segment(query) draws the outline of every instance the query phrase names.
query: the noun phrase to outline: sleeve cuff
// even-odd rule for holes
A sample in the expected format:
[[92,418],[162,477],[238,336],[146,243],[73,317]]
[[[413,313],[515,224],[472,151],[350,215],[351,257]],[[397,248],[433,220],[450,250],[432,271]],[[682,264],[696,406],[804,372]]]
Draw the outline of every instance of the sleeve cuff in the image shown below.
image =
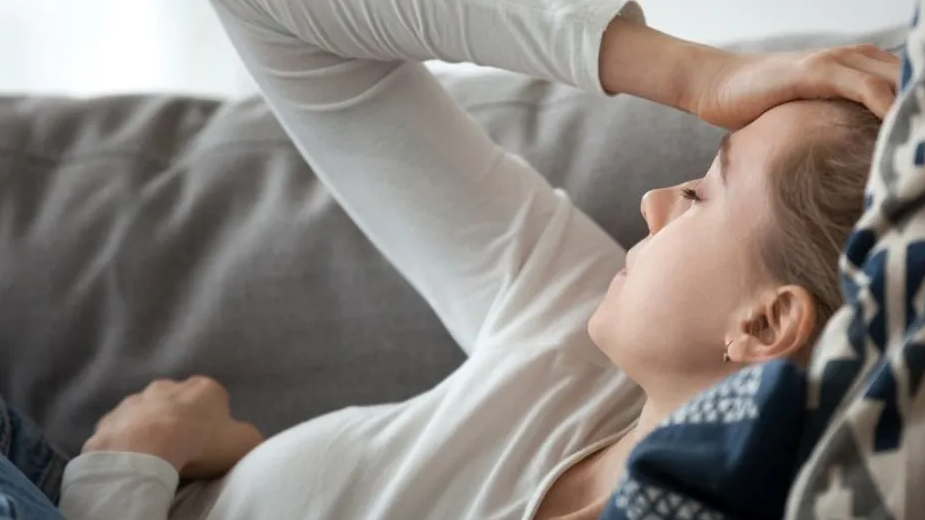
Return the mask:
[[600,76],[600,53],[604,33],[613,19],[619,16],[640,24],[646,24],[644,11],[639,3],[635,0],[623,1],[600,2],[595,6],[588,8],[588,15],[586,19],[588,23],[587,29],[584,33],[584,39],[576,48],[575,62],[584,65],[577,75],[577,86],[585,91],[607,95],[611,95],[603,87]]
[[122,452],[111,452],[102,451],[84,454],[70,461],[65,470],[62,482],[62,489],[66,489],[70,485],[79,480],[87,477],[112,476],[142,476],[158,481],[172,492],[177,488],[179,481],[179,475],[175,468],[168,462],[158,457],[146,454]]

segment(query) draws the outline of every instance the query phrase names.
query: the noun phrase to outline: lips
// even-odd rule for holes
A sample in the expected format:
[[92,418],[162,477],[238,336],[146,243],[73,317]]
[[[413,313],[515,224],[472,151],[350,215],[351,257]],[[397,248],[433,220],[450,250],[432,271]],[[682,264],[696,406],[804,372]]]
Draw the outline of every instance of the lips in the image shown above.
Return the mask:
[[629,269],[634,263],[633,258],[635,253],[632,248],[627,254],[625,260],[625,266],[620,273],[625,275],[628,274]]

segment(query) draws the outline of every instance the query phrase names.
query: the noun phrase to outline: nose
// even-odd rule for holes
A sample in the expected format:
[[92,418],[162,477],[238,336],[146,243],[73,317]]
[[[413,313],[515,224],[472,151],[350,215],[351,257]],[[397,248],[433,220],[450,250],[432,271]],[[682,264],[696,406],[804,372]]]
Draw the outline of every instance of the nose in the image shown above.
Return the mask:
[[672,208],[674,205],[674,190],[670,188],[660,188],[646,192],[641,199],[641,213],[647,224],[650,235],[656,234],[671,221]]

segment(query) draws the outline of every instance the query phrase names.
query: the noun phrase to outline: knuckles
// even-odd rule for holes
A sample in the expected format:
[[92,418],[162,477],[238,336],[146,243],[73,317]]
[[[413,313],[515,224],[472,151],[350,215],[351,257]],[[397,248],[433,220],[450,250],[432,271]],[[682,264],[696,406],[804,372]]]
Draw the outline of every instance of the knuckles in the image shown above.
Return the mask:
[[148,395],[175,395],[179,394],[190,395],[201,395],[209,397],[226,397],[228,393],[226,388],[216,380],[210,377],[202,375],[194,375],[182,381],[162,378],[152,381],[145,389],[142,393]]

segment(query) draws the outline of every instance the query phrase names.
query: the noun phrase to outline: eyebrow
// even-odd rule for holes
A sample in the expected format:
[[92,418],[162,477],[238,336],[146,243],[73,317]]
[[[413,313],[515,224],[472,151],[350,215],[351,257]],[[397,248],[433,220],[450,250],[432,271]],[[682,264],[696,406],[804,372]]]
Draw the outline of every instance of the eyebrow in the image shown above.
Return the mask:
[[722,138],[720,144],[719,151],[720,169],[719,167],[720,176],[724,186],[727,184],[727,171],[729,167],[729,155],[731,147],[731,133],[726,133]]

